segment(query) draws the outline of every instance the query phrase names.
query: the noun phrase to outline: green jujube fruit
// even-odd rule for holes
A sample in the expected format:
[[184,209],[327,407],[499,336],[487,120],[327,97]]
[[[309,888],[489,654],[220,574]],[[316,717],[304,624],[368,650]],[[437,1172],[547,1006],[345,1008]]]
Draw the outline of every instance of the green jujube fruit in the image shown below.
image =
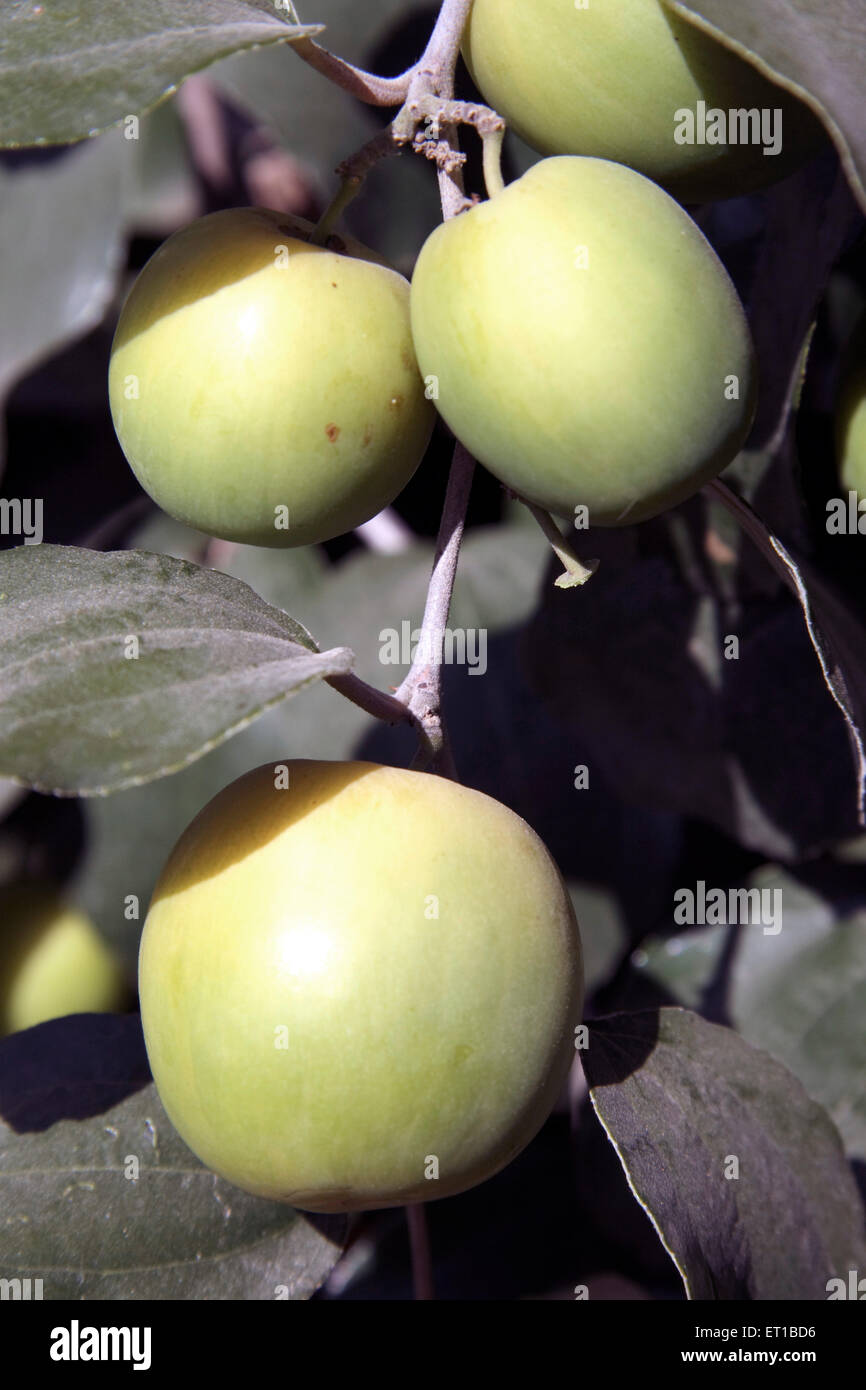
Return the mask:
[[[763,75],[754,65],[656,0],[592,0],[584,8],[566,0],[474,0],[464,39],[464,56],[484,97],[528,143],[545,155],[573,154],[604,158],[627,164],[688,201],[730,197],[769,185],[795,168],[825,141],[823,127],[804,102]],[[731,139],[730,111],[759,113],[757,125],[753,116]],[[764,155],[764,138],[774,147],[776,112],[781,112],[780,150]],[[728,123],[723,129],[701,115],[723,111]],[[678,113],[694,112],[695,128],[690,132]],[[679,143],[683,136],[691,133],[694,143]],[[766,133],[758,126],[765,119],[771,122]],[[723,135],[728,143],[709,143]]]
[[70,1013],[116,1012],[124,1007],[128,992],[118,961],[89,918],[52,889],[32,883],[6,887],[0,894],[0,1037]]
[[622,165],[589,158],[561,157],[542,161],[504,191],[435,230],[422,249],[412,283],[412,327],[419,365],[442,416],[463,444],[505,485],[527,500],[567,519],[586,506],[591,525],[614,526],[648,519],[685,499],[725,468],[738,453],[750,429],[756,402],[756,365],[749,329],[735,289],[712,248],[684,210],[658,186]]
[[408,281],[354,241],[331,237],[328,247],[310,244],[310,224],[275,211],[250,208],[211,213],[169,238],[142,270],[122,310],[111,353],[108,394],[118,440],[141,485],[167,513],[195,528],[224,539],[265,546],[296,546],[327,540],[356,527],[390,504],[412,476],[426,449],[436,414],[425,397],[411,346]]
[[218,794],[184,832],[159,879],[142,934],[139,975],[142,1022],[152,1072],[167,1113],[183,1139],[207,1166],[245,1190],[321,1213],[385,1207],[449,1196],[491,1176],[525,1147],[549,1114],[573,1059],[583,996],[580,939],[568,894],[545,846],[527,824],[499,802],[437,776],[359,762],[294,761],[254,769]]

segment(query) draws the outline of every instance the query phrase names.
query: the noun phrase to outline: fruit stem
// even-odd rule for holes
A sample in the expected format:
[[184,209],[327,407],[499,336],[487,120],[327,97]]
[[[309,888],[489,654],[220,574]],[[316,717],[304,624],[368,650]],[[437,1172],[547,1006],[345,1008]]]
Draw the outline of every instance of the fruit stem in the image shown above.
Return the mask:
[[[395,80],[406,102],[390,126],[338,169],[345,183],[314,233],[314,241],[325,240],[336,218],[376,161],[411,143],[437,162],[443,215],[446,219],[464,210],[467,203],[463,191],[456,123],[468,120],[484,135],[503,126],[501,118],[487,108],[453,101],[453,87],[459,46],[472,0],[444,0],[424,55],[411,72]],[[420,738],[413,765],[456,780],[457,774],[441,711],[442,653],[475,461],[458,442],[452,462],[422,626],[422,634],[411,669],[392,700],[352,675],[331,678],[328,683],[368,712],[391,723],[412,722]],[[361,95],[352,85],[359,74],[332,58],[328,64],[314,44],[294,45],[297,51],[340,85]],[[345,185],[350,180],[354,186],[348,194]],[[417,130],[423,119],[425,131]]]
[[454,776],[453,763],[441,715],[442,662],[437,655],[443,650],[467,508],[476,462],[461,443],[457,442],[450,472],[419,641],[413,665],[394,697],[408,706],[424,728],[429,748],[420,750],[416,763],[432,759],[434,770],[448,776]]
[[463,156],[459,150],[458,127],[461,122],[474,125],[485,142],[485,177],[490,197],[503,186],[497,163],[501,135],[488,141],[489,129],[505,127],[502,118],[485,106],[453,101],[454,79],[459,51],[472,0],[444,0],[424,53],[418,63],[397,78],[384,78],[356,68],[319,46],[307,34],[290,41],[296,54],[339,87],[368,104],[401,107],[388,129],[341,166],[339,172],[345,177],[348,171],[362,180],[375,161],[409,146],[437,163],[441,197],[446,218],[464,210],[467,205],[462,182]]
[[[458,122],[474,123],[484,139],[485,179],[490,197],[503,186],[499,161],[504,123],[492,110],[454,101],[454,79],[460,43],[473,0],[444,0],[421,61],[399,78],[385,80],[352,67],[304,37],[292,42],[297,54],[345,90],[375,105],[403,104],[392,124],[339,169],[343,184],[310,238],[315,244],[323,244],[374,162],[410,144],[437,162],[443,216],[454,216],[466,207],[461,171],[463,159],[458,145]],[[419,643],[412,667],[392,700],[352,675],[331,678],[329,684],[368,712],[391,723],[413,722],[419,735],[419,746],[413,765],[456,779],[456,770],[441,713],[442,653],[474,467],[473,457],[458,442],[451,467]]]
[[356,197],[361,187],[361,178],[354,176],[349,176],[342,179],[339,189],[309,237],[310,244],[324,246],[349,203]]
[[575,552],[569,540],[563,536],[559,528],[549,513],[524,499],[520,498],[538,523],[551,545],[554,552],[565,568],[565,572],[555,580],[556,587],[567,588],[578,587],[584,584],[597,570],[599,563],[597,559],[582,561]]
[[418,63],[397,77],[389,78],[368,72],[348,63],[313,41],[307,34],[288,40],[296,54],[321,74],[350,94],[368,104],[382,106],[400,106],[406,101],[414,80],[421,79],[426,90],[452,91],[459,48],[472,0],[444,0],[425,51]]
[[396,697],[380,691],[350,672],[350,674],[326,678],[326,683],[367,713],[391,725],[408,724],[413,727],[418,738],[418,748],[411,765],[412,770],[431,769],[446,777],[457,780],[456,770],[447,737],[438,709],[438,691],[433,681],[418,691],[417,704],[420,714]]
[[327,684],[371,715],[391,725],[403,723],[415,724],[416,720],[407,705],[395,697],[378,690],[354,674],[350,673],[326,678]]
[[346,62],[319,45],[306,36],[289,41],[295,53],[321,74],[356,98],[368,104],[379,106],[399,106],[406,99],[414,68],[395,78],[385,78],[365,71]]
[[488,198],[492,198],[504,191],[505,185],[502,173],[501,161],[502,157],[502,149],[505,133],[505,125],[501,127],[482,131],[483,149],[483,174]]
[[432,1264],[425,1208],[423,1204],[414,1204],[406,1207],[406,1213],[409,1232],[414,1292],[416,1301],[434,1300],[435,1296],[433,1283]]
[[412,78],[433,79],[424,84],[426,89],[450,97],[453,93],[454,81],[461,40],[467,23],[473,0],[443,0],[438,17],[424,53],[411,74]]

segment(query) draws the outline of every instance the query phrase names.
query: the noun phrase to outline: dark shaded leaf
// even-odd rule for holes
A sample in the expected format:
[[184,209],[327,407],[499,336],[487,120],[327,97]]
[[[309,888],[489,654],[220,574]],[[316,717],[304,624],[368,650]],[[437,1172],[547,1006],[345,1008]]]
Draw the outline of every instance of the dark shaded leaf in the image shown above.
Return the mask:
[[20,1133],[42,1131],[61,1120],[88,1118],[108,1110],[152,1081],[138,1013],[125,1015],[81,1014],[53,1020],[0,1040],[0,1119],[12,1130]]
[[[682,511],[636,528],[589,532],[581,543],[585,553],[601,556],[601,568],[583,591],[544,590],[540,611],[528,627],[525,648],[527,674],[551,711],[586,746],[591,773],[597,767],[625,799],[710,820],[748,848],[782,860],[855,833],[858,822],[858,779],[843,721],[824,681],[799,608],[774,580],[772,595],[751,594],[735,603],[711,584],[699,546],[699,530],[681,545]],[[738,659],[726,659],[727,638],[738,639]]]
[[[20,1121],[30,1110],[91,1115],[89,1119],[62,1119],[40,1133],[19,1133],[0,1122],[0,1199],[5,1217],[0,1227],[0,1278],[42,1279],[45,1299],[129,1300],[152,1299],[304,1299],[317,1289],[339,1258],[348,1225],[343,1217],[308,1216],[285,1205],[250,1196],[204,1169],[174,1132],[151,1085],[112,1105],[112,1093],[128,1070],[127,1091],[142,1086],[141,1042],[135,1037],[137,1019],[113,1020],[110,1025],[90,1014],[45,1024],[0,1043],[0,1076],[23,1068],[23,1082],[10,1084],[17,1093],[10,1105]],[[109,1039],[119,1047],[116,1059],[105,1053]],[[97,1114],[100,1094],[106,1106]]]
[[815,652],[826,687],[839,708],[848,730],[857,782],[860,825],[866,824],[866,745],[863,740],[866,727],[866,636],[861,621],[810,564],[794,557],[756,514],[724,484],[717,481],[709,489],[737,518],[752,540],[792,592],[802,611],[809,639]]
[[[614,1016],[592,1024],[584,1065],[595,1109],[618,1153],[635,1195],[645,1208],[680,1271],[691,1299],[825,1300],[829,1280],[864,1268],[863,1209],[838,1133],[824,1110],[808,1098],[801,1085],[782,1065],[728,1029],[712,1025],[686,1010],[662,1009]],[[738,1175],[729,1177],[734,1159]]]
[[[768,190],[753,210],[762,223],[750,275],[741,278],[740,289],[745,303],[758,359],[760,388],[755,425],[749,439],[749,454],[766,447],[772,452],[796,404],[802,382],[807,344],[833,269],[848,245],[859,235],[862,215],[835,160],[829,167],[824,163],[812,164]],[[712,241],[721,241],[724,255],[724,222],[737,220],[723,204],[710,206],[701,217],[702,228]]]

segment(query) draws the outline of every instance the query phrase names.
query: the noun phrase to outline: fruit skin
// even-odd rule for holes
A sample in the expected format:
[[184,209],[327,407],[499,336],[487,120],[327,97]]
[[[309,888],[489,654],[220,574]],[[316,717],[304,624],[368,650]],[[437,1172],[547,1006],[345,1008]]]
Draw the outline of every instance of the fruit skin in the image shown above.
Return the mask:
[[[529,144],[544,154],[578,154],[624,162],[684,199],[700,200],[730,197],[768,185],[793,170],[825,140],[821,123],[802,102],[764,77],[751,64],[655,0],[593,0],[584,11],[563,0],[474,0],[464,40],[464,56],[484,97]],[[676,144],[676,113],[686,108],[696,112],[700,100],[710,109],[782,110],[783,151],[766,157],[761,145]]]
[[866,498],[866,315],[858,325],[846,350],[841,369],[835,421],[836,452],[839,477],[844,489],[856,491],[860,500]]
[[[684,211],[655,184],[621,165],[576,156],[544,160],[498,195],[436,229],[422,248],[411,285],[414,345],[423,375],[438,380],[438,409],[461,442],[511,490],[561,517],[572,518],[576,505],[588,506],[590,524],[609,526],[644,520],[683,500],[724,469],[741,448],[755,414],[756,368],[749,330],[736,291],[710,245]],[[726,400],[726,378],[739,378],[739,400]]]
[[[248,773],[215,797],[181,837],[158,883],[142,937],[139,977],[142,1019],[153,1075],[170,1120],[206,1165],[246,1190],[317,1212],[371,1209],[451,1195],[480,1182],[510,1161],[532,1138],[551,1110],[572,1058],[583,993],[579,934],[569,899],[549,853],[527,824],[495,800],[435,776],[362,762],[289,762],[289,789],[276,791],[272,764]],[[439,1158],[439,1180],[424,1179],[430,1155]],[[274,1044],[280,1028],[287,1029],[287,1048]]]
[[120,1011],[125,1006],[127,991],[119,965],[89,918],[49,890],[28,884],[5,889],[0,896],[0,1037],[32,1027],[44,1021],[74,1013]]
[[[109,398],[118,440],[141,485],[165,511],[191,526],[220,538],[271,547],[292,547],[329,539],[354,528],[391,503],[412,476],[426,449],[435,418],[420,381],[410,339],[408,282],[357,243],[331,239],[349,254],[307,243],[312,227],[303,220],[270,210],[247,208],[212,213],[170,237],[143,269],[124,306],[113,342],[109,374]],[[274,526],[277,507],[289,507],[289,529]],[[138,381],[138,399],[127,399],[127,379]]]

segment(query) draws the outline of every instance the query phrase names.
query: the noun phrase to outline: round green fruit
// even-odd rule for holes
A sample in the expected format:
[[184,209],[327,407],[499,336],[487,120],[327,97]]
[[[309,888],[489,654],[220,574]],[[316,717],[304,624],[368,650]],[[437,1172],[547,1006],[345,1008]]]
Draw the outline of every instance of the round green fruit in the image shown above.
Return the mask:
[[358,244],[333,237],[327,247],[310,244],[310,224],[281,213],[256,208],[214,212],[169,238],[145,266],[125,303],[113,343],[109,373],[110,405],[119,442],[141,485],[166,512],[197,529],[225,539],[266,546],[298,546],[329,539],[361,524],[393,501],[415,471],[428,443],[435,415],[424,394],[411,344],[408,281]]
[[118,962],[89,918],[51,891],[24,884],[0,893],[0,1036],[27,1029],[47,1020],[75,1013],[120,1011],[128,995]]
[[728,465],[745,441],[755,411],[756,369],[750,334],[736,291],[710,245],[681,207],[655,184],[621,165],[589,158],[565,157],[544,160],[496,196],[436,229],[422,249],[412,284],[412,322],[417,358],[445,420],[464,445],[506,485],[527,500],[568,519],[583,505],[593,525],[611,526],[645,520],[689,496]]
[[864,317],[855,332],[847,349],[841,372],[836,414],[836,451],[839,476],[843,487],[857,493],[860,500],[866,498],[866,317]]
[[206,1165],[243,1189],[319,1213],[378,1208],[453,1195],[493,1175],[523,1148],[546,1120],[569,1068],[582,1006],[581,952],[576,920],[557,868],[527,823],[493,799],[435,776],[365,763],[297,761],[250,771],[211,801],[181,837],[157,885],[142,937],[139,974],[142,1022],[154,1079],[168,1114],[181,1136]]
[[[777,180],[815,150],[824,138],[821,125],[802,102],[764,77],[754,66],[656,0],[593,0],[585,9],[563,0],[474,0],[464,42],[465,58],[486,101],[498,110],[528,143],[544,154],[580,154],[622,162],[663,184],[680,197],[700,200],[744,193]],[[759,113],[749,119],[748,142],[738,144],[716,119],[704,126],[703,113],[723,112],[729,122],[731,111]],[[771,119],[781,111],[781,151],[764,155],[764,133],[751,122]],[[694,115],[693,143],[678,143],[690,133],[683,112]],[[722,135],[726,143],[708,143]],[[774,141],[772,125],[766,134]]]

